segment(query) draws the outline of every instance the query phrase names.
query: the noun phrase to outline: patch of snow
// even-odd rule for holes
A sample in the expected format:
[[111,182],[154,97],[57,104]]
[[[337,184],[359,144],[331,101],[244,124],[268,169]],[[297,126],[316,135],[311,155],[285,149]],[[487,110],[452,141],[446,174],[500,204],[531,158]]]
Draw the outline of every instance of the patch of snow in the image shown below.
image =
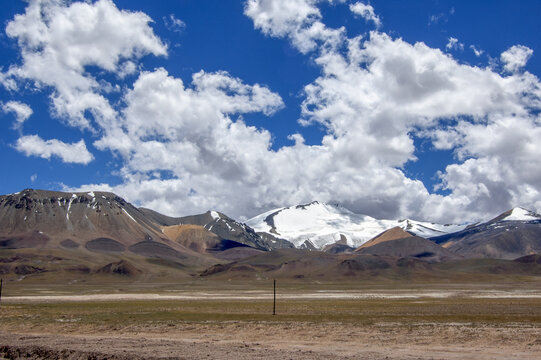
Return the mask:
[[211,216],[214,220],[219,219],[220,219],[220,215],[215,211],[210,211],[210,214]]
[[88,196],[89,195],[93,198],[95,198],[95,195],[93,191],[89,191],[91,192],[88,192]]
[[527,221],[540,220],[541,218],[537,216],[536,215],[536,214],[528,210],[521,208],[516,207],[512,210],[511,214],[501,220],[504,221]]
[[25,214],[24,221],[26,221],[27,220],[27,216]]
[[123,208],[122,207],[123,212],[132,220],[135,222],[138,222]]
[[70,210],[73,200],[74,200],[78,197],[77,196],[76,194],[72,194],[72,197],[70,199],[66,213],[66,218],[68,222],[69,220],[69,216]]
[[399,222],[398,226],[405,230],[413,233],[419,236],[427,238],[438,236],[463,230],[468,225],[453,225],[447,224],[445,225],[433,223],[423,222],[406,219]]

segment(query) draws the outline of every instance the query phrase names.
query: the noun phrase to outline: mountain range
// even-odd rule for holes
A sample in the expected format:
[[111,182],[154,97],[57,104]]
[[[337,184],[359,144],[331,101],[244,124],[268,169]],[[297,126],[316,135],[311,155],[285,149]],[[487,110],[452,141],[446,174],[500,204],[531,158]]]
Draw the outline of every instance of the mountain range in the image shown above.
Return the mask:
[[405,268],[424,275],[444,263],[470,264],[471,259],[489,258],[521,261],[497,265],[504,268],[537,271],[538,259],[536,254],[541,253],[541,215],[518,207],[482,224],[443,225],[405,219],[397,220],[380,220],[364,215],[356,214],[341,206],[316,202],[269,211],[242,223],[214,209],[202,214],[180,217],[170,217],[149,209],[136,207],[115,194],[106,192],[84,192],[72,193],[27,189],[15,194],[0,196],[0,272],[19,279],[51,273],[87,276],[170,277],[191,277],[250,276],[263,273],[269,276],[290,276],[302,278],[306,276],[374,276],[379,273],[391,277],[402,276]]

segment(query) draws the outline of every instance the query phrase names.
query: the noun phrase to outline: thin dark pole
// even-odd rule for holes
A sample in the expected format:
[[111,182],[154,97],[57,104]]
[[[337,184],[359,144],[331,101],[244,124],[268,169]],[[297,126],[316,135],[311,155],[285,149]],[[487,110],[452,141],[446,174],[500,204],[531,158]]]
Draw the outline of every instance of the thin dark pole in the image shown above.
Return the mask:
[[276,315],[276,281],[274,278],[274,291],[273,308],[273,315]]
[[3,279],[0,279],[0,304],[1,302],[2,291]]

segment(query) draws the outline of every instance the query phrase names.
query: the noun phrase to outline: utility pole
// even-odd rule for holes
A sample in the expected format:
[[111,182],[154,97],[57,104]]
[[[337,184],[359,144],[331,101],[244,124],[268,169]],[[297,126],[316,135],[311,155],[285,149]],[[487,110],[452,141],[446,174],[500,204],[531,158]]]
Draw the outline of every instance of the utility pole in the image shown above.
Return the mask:
[[273,315],[276,315],[276,279],[274,279],[274,290],[273,307]]

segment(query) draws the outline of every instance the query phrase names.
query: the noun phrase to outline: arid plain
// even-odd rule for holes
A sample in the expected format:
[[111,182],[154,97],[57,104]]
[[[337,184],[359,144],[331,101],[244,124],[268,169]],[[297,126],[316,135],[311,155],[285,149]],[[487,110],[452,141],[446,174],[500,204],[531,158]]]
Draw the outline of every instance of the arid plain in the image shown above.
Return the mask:
[[11,286],[5,289],[0,310],[0,354],[7,359],[26,358],[45,359],[206,359],[210,358],[233,359],[347,359],[538,359],[541,353],[541,287],[539,282],[503,283],[488,286],[481,283],[454,284],[412,283],[406,286],[388,282],[377,284],[315,282],[304,280],[278,282],[276,312],[273,316],[273,290],[271,281],[201,281],[172,284],[110,283],[99,289],[92,285],[79,285],[67,289],[52,285]]

